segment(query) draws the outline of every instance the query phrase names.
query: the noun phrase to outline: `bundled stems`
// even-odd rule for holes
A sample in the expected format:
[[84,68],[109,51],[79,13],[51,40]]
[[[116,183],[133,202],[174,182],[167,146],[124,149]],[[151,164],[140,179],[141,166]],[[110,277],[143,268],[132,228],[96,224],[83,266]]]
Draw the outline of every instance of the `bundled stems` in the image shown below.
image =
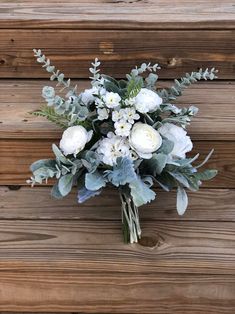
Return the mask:
[[123,234],[125,243],[137,243],[138,241],[141,237],[141,231],[139,219],[139,214],[138,209],[135,205],[129,192],[130,191],[124,191],[120,189],[119,192],[121,201],[122,217]]

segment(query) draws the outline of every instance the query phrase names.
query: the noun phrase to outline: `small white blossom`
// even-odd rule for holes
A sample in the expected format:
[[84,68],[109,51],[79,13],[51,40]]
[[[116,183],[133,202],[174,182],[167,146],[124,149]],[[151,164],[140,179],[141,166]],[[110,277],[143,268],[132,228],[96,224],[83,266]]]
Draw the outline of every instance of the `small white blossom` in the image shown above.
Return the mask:
[[87,142],[89,142],[93,134],[93,130],[88,132],[83,126],[74,126],[67,128],[63,133],[62,138],[60,142],[60,148],[63,152],[65,156],[66,155],[73,154],[74,156],[84,149],[85,146]]
[[125,117],[129,123],[134,124],[135,121],[133,120],[137,120],[141,118],[140,117],[139,114],[137,114],[134,108],[126,108],[125,111]]
[[107,92],[103,97],[104,102],[107,107],[110,108],[114,108],[119,106],[120,105],[121,97],[120,98],[119,94],[111,92]]
[[145,88],[142,88],[138,94],[135,98],[135,106],[137,111],[141,113],[153,112],[159,108],[159,107],[162,103],[162,98],[159,97],[156,92],[153,91]]
[[102,99],[98,98],[95,99],[95,104],[97,108],[103,108],[104,107],[104,103]]
[[107,137],[100,141],[99,145],[97,149],[97,153],[101,156],[102,161],[106,164],[112,166],[116,163],[117,158],[120,157],[130,156],[130,147],[128,144],[127,140],[118,136],[111,132],[107,133]]
[[134,98],[125,99],[124,103],[125,103],[126,106],[130,106],[130,107],[134,106],[135,102],[135,98],[133,97]]
[[98,119],[101,120],[103,120],[108,119],[109,115],[109,110],[105,108],[98,108],[97,111],[98,115]]
[[122,108],[121,110],[117,111],[119,110],[114,110],[112,113],[112,120],[115,122],[120,120],[124,118],[124,113]]
[[124,119],[116,122],[115,123],[114,125],[115,129],[115,133],[120,136],[125,137],[125,136],[129,136],[132,125],[125,120]]

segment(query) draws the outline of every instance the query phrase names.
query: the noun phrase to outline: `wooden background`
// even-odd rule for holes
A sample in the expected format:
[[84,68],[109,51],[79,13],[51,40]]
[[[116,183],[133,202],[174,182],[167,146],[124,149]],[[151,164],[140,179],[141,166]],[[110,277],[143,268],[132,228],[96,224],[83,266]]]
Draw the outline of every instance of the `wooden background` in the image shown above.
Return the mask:
[[[145,0],[106,0],[28,1],[0,1],[0,313],[13,312],[95,313],[184,314],[235,314],[235,91],[235,1]],[[89,85],[87,79],[89,62],[98,56],[103,64],[102,71],[120,78],[134,66],[144,61],[158,62],[161,66],[159,86],[169,86],[173,78],[181,76],[187,71],[214,66],[219,69],[219,79],[214,82],[202,82],[185,91],[184,95],[177,101],[179,105],[195,104],[201,110],[188,130],[194,141],[194,154],[200,151],[202,159],[213,147],[216,151],[207,166],[219,169],[219,175],[213,180],[205,183],[199,193],[190,193],[190,207],[183,217],[178,217],[175,208],[175,193],[169,194],[157,189],[157,200],[140,209],[143,237],[139,244],[126,245],[122,242],[119,199],[115,189],[106,190],[103,195],[78,206],[76,199],[76,190],[61,202],[50,198],[50,186],[39,186],[32,189],[26,185],[26,179],[30,176],[29,165],[35,160],[51,156],[51,144],[59,141],[61,130],[43,119],[28,114],[42,105],[41,89],[43,85],[50,84],[45,73],[35,61],[32,52],[32,48],[41,48],[65,74],[73,78],[81,90]]]

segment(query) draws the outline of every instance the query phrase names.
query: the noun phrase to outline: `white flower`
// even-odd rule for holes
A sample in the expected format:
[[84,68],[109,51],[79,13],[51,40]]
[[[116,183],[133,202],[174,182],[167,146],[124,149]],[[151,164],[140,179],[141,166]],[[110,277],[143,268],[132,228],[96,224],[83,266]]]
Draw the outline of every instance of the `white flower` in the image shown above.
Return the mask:
[[112,113],[112,120],[115,122],[120,120],[124,118],[125,113],[124,109],[122,109],[118,111],[116,110],[115,109]]
[[81,151],[82,151],[85,146],[87,142],[89,142],[92,136],[93,132],[93,131],[86,132],[88,131],[82,126],[73,126],[66,129],[63,134],[60,143],[60,147],[64,154],[65,155],[74,154],[74,156]]
[[125,117],[129,123],[134,124],[135,121],[133,120],[138,120],[140,118],[139,114],[137,114],[134,108],[128,108],[124,109],[125,111]]
[[130,123],[126,122],[126,120],[122,119],[124,120],[122,120],[115,122],[114,126],[115,128],[115,133],[119,136],[129,136],[132,125]]
[[121,97],[120,98],[119,94],[111,92],[107,92],[103,97],[103,99],[105,103],[108,108],[114,108],[120,105]]
[[156,151],[160,147],[162,143],[162,139],[158,131],[157,131],[151,126],[150,125],[139,122],[135,124],[134,124],[129,137],[129,141],[130,145],[137,153],[140,157],[145,159],[149,159],[152,157],[152,153]]
[[125,99],[124,103],[125,103],[126,106],[133,106],[135,103],[135,98],[133,97],[134,98]]
[[95,99],[95,104],[97,108],[103,108],[104,107],[104,103],[102,99],[98,98]]
[[101,120],[103,120],[108,119],[109,115],[109,110],[105,108],[98,108],[97,111],[98,115],[98,119]]
[[160,105],[161,103],[162,105],[162,98],[159,97],[156,92],[154,92],[151,90],[144,88],[142,88],[135,98],[135,104],[136,110],[142,113],[152,112],[158,109]]
[[186,135],[187,133],[183,128],[170,123],[166,123],[158,129],[161,135],[165,137],[174,143],[174,147],[172,152],[171,152],[169,156],[173,158],[184,158],[186,157],[186,153],[192,150],[193,146],[190,137]]
[[83,93],[81,93],[81,101],[86,105],[88,105],[94,102],[95,100],[94,94],[98,94],[98,89],[97,87],[93,87],[90,89],[85,89]]
[[100,141],[99,145],[97,149],[97,153],[101,156],[102,161],[106,164],[112,166],[116,163],[117,158],[120,157],[130,156],[130,148],[126,140],[126,139],[120,137],[111,132],[107,133],[107,137]]

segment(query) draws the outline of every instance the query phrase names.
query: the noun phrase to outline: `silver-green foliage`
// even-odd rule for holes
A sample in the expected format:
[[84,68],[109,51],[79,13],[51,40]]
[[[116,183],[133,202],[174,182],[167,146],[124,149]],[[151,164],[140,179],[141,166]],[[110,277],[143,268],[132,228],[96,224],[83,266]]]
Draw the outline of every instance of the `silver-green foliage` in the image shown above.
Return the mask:
[[[174,143],[163,137],[162,147],[149,159],[133,161],[129,157],[119,158],[113,167],[108,167],[101,162],[100,157],[91,146],[76,156],[65,156],[57,146],[53,144],[54,159],[39,160],[31,165],[32,177],[28,182],[34,185],[55,177],[57,181],[52,190],[52,195],[57,198],[61,198],[67,195],[74,185],[78,186],[78,201],[81,203],[94,196],[99,194],[106,185],[111,184],[118,188],[123,194],[122,203],[125,208],[129,208],[132,201],[134,209],[153,200],[157,194],[151,189],[153,182],[167,191],[177,188],[177,211],[181,215],[185,212],[188,202],[186,190],[197,191],[203,180],[208,180],[216,176],[217,170],[205,170],[201,172],[198,169],[205,164],[212,154],[212,151],[203,162],[197,166],[192,165],[198,157],[173,160],[168,156],[174,148]],[[64,98],[58,95],[52,86],[45,86],[42,91],[42,95],[47,102],[47,106],[38,111],[34,112],[35,115],[42,116],[64,128],[73,125],[80,125],[92,127],[98,139],[113,128],[108,124],[104,125],[91,113],[89,107],[82,103],[81,96],[77,94],[77,86],[70,88],[71,80],[66,80],[63,73],[56,69],[40,50],[34,50],[37,60],[51,76],[51,80],[57,80],[57,85],[62,86],[62,90],[69,89]],[[141,119],[157,129],[165,123],[169,122],[185,127],[197,112],[197,108],[193,106],[181,109],[170,103],[181,95],[185,88],[202,79],[209,80],[216,78],[217,71],[213,68],[209,70],[193,72],[178,80],[171,88],[158,90],[157,93],[163,98],[163,102],[159,109],[155,112],[141,115]],[[96,58],[90,69],[91,75],[91,84],[95,87],[103,87],[108,91],[118,93],[121,97],[125,107],[125,102],[137,95],[141,88],[148,88],[155,91],[158,78],[156,72],[159,68],[158,64],[153,65],[144,63],[139,67],[134,68],[126,77],[126,79],[118,80],[106,75],[101,75],[99,70],[100,62]],[[148,72],[147,77],[142,76]],[[138,235],[138,225],[136,231]]]

